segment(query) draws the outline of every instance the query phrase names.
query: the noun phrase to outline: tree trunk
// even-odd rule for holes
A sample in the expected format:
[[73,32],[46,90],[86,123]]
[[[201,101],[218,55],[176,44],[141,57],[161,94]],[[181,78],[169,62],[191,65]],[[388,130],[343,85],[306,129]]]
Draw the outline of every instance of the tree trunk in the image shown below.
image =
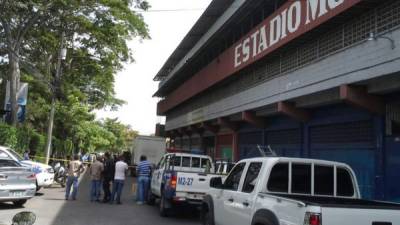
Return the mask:
[[18,54],[18,52],[14,52],[9,54],[9,63],[10,67],[9,68],[10,88],[10,93],[11,113],[11,120],[10,122],[12,126],[16,127],[16,126],[18,122],[17,114],[18,110],[18,99],[17,95],[19,90],[20,82],[20,77],[19,58],[14,54]]

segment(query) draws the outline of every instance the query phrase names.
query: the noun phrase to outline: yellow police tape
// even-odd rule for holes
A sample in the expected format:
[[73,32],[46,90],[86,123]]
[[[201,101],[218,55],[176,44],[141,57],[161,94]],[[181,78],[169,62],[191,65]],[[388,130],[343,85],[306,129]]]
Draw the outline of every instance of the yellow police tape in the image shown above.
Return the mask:
[[[57,158],[49,158],[49,160],[58,161],[69,162],[73,160],[69,160]],[[46,159],[46,157],[36,156],[33,158],[37,158]],[[89,165],[94,163],[92,162],[83,162],[84,164],[88,164]],[[136,168],[136,166],[127,166],[130,168]]]

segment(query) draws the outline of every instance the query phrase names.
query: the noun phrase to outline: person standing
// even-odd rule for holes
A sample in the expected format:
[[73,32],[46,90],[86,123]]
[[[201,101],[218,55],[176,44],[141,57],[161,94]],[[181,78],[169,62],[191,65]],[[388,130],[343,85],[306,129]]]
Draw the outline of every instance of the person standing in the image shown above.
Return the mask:
[[30,151],[28,150],[26,150],[23,155],[24,160],[30,160],[30,155],[29,157]]
[[128,167],[127,163],[124,162],[122,156],[119,156],[119,159],[115,165],[115,173],[114,178],[113,187],[110,204],[111,203],[112,204],[116,199],[117,204],[121,204],[121,196]]
[[99,161],[102,158],[96,158],[90,168],[89,171],[90,176],[91,180],[91,196],[90,198],[91,202],[95,201],[99,202],[100,194],[101,190],[101,176],[104,169],[104,167],[103,163]]
[[111,195],[110,186],[112,182],[114,179],[115,169],[115,165],[114,161],[111,157],[110,153],[106,151],[105,156],[104,162],[103,181],[103,187],[104,195],[103,202],[105,203],[110,201],[111,199]]
[[152,168],[150,162],[148,161],[146,156],[142,155],[140,158],[140,162],[137,167],[138,181],[138,189],[137,204],[142,204],[146,202],[147,202],[148,193],[150,184],[150,180],[151,172]]
[[80,175],[84,170],[83,164],[79,161],[79,157],[80,156],[76,155],[74,156],[74,160],[69,162],[68,171],[68,175],[66,189],[65,199],[68,200],[69,200],[71,189],[71,187],[73,187],[72,196],[72,200],[76,200],[76,198],[78,190],[78,179]]

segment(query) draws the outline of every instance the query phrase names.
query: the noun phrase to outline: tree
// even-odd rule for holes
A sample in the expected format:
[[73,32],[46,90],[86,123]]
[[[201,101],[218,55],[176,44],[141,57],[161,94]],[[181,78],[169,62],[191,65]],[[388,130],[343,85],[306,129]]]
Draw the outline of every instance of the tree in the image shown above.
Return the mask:
[[[16,124],[17,99],[16,94],[20,78],[20,64],[22,60],[25,66],[27,65],[45,76],[40,78],[57,87],[60,86],[59,96],[64,88],[66,96],[72,92],[77,93],[85,103],[90,104],[92,109],[119,105],[124,102],[114,97],[113,83],[116,72],[122,68],[122,63],[132,61],[131,51],[127,46],[127,40],[135,37],[148,38],[148,30],[142,16],[132,9],[137,8],[146,10],[149,6],[146,0],[126,0],[122,1],[108,0],[54,0],[50,1],[36,0],[21,1],[9,0],[3,0],[0,4],[0,39],[4,40],[0,46],[0,55],[8,56],[9,77],[11,84],[11,95],[12,125]],[[55,63],[57,50],[60,44],[58,40],[61,33],[65,33],[69,50],[68,63],[63,65],[64,77],[60,80],[54,80]]]
[[111,145],[109,146],[109,150],[113,151],[114,152],[120,152],[124,151],[129,150],[133,143],[134,137],[138,136],[138,132],[131,129],[131,127],[123,124],[116,119],[110,119],[108,118],[102,121],[102,126],[107,130],[113,133],[116,138],[115,142]]
[[11,124],[16,127],[17,121],[17,112],[18,108],[17,99],[17,92],[19,88],[20,76],[20,66],[21,50],[28,31],[33,28],[43,14],[51,5],[50,1],[24,1],[4,0],[0,2],[0,21],[1,39],[5,41],[2,42],[1,51],[7,55],[8,59],[9,69],[10,91],[11,113]]

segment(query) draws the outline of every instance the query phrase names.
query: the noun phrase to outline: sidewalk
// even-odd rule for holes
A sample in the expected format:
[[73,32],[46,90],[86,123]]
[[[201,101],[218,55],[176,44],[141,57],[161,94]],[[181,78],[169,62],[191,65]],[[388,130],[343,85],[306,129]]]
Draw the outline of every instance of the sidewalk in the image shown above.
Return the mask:
[[80,188],[78,194],[78,199],[75,201],[64,201],[65,189],[58,186],[51,188],[42,190],[43,195],[36,197],[28,202],[25,207],[21,209],[15,208],[11,205],[7,204],[0,204],[0,224],[10,224],[12,216],[21,211],[33,211],[37,216],[37,221],[34,225],[127,225],[185,225],[200,224],[198,215],[184,215],[179,217],[165,218],[160,217],[158,211],[158,207],[145,205],[139,206],[134,203],[134,197],[131,191],[131,187],[133,179],[129,177],[126,182],[122,198],[122,205],[113,205],[95,202],[91,203],[89,199],[90,183],[88,176],[84,176],[80,184]]

